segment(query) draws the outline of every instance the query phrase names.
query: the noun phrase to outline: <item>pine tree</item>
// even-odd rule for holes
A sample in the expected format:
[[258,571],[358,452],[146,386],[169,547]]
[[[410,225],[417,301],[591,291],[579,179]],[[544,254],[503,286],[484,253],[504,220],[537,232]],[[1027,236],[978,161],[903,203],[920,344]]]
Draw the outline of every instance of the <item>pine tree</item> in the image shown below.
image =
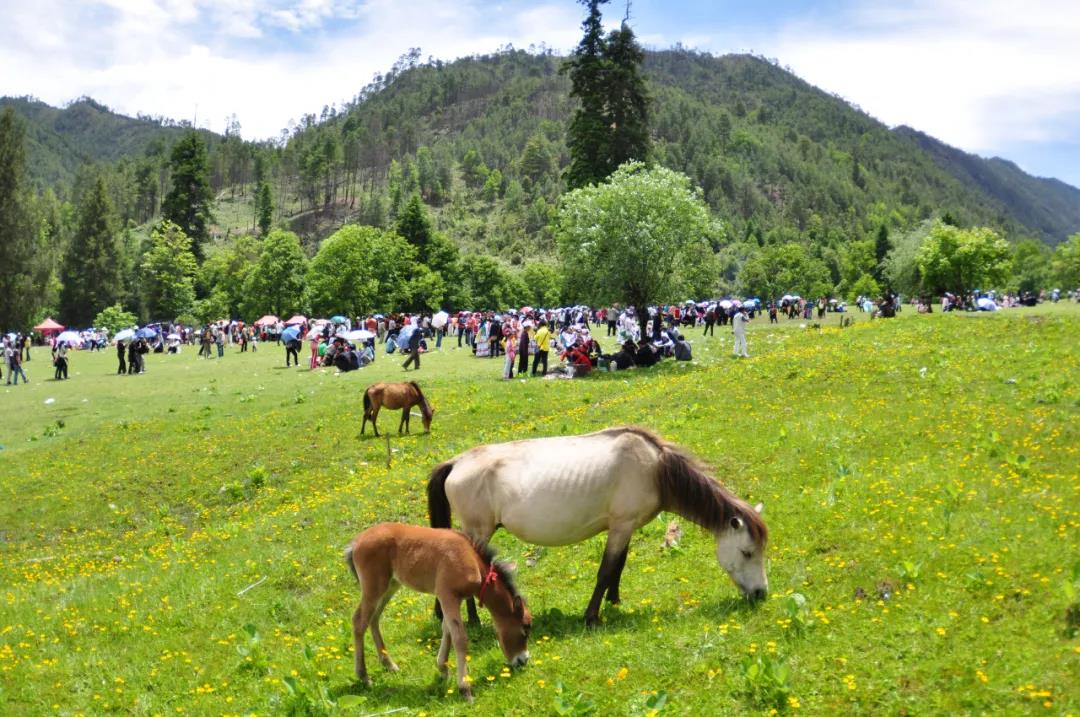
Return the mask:
[[601,182],[609,173],[607,157],[608,128],[605,122],[605,101],[604,86],[606,60],[604,56],[605,46],[599,6],[608,0],[581,0],[588,10],[588,15],[583,23],[584,35],[573,55],[560,70],[569,74],[572,83],[571,96],[578,99],[581,105],[575,112],[567,131],[567,144],[572,158],[566,172],[567,188],[574,189]]
[[88,326],[98,312],[120,300],[123,294],[122,276],[123,264],[118,242],[115,211],[104,178],[99,175],[80,203],[76,230],[65,253],[62,266],[61,315],[70,326]]
[[398,233],[417,249],[419,261],[426,264],[427,256],[427,249],[433,233],[430,219],[420,197],[419,193],[413,193],[399,215],[396,227]]
[[256,198],[256,209],[257,219],[261,234],[264,236],[269,232],[273,219],[273,203],[271,189],[268,182],[263,181],[259,186]]
[[0,329],[26,329],[36,302],[32,277],[34,253],[34,228],[31,215],[25,173],[26,163],[25,131],[21,122],[17,120],[13,109],[9,106],[0,117]]
[[178,226],[192,242],[192,251],[197,258],[203,257],[202,246],[209,239],[209,224],[213,222],[211,207],[213,195],[209,179],[209,163],[206,145],[196,131],[190,131],[173,148],[170,164],[172,187],[162,203],[162,217]]
[[644,58],[644,51],[638,43],[631,28],[624,22],[619,29],[611,33],[604,48],[606,78],[603,85],[606,96],[605,107],[606,124],[609,129],[606,160],[608,175],[627,161],[648,161],[651,145],[648,126],[650,100],[640,68]]
[[876,263],[873,275],[876,280],[880,282],[884,279],[883,275],[885,260],[891,248],[888,229],[887,225],[883,223],[880,226],[875,239],[875,255]]

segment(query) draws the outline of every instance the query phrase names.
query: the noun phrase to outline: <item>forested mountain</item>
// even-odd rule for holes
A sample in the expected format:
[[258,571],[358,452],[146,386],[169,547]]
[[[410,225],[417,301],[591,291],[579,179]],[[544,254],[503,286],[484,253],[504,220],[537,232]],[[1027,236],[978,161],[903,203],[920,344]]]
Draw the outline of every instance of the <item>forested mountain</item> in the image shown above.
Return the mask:
[[[40,188],[58,189],[70,185],[75,181],[80,169],[89,163],[134,159],[150,153],[165,154],[169,146],[181,137],[191,126],[186,123],[177,123],[169,119],[144,117],[132,118],[118,114],[93,99],[82,97],[63,108],[56,108],[30,97],[2,97],[0,101],[0,112],[9,105],[26,121],[28,145],[28,171],[31,181]],[[212,140],[216,135],[207,131],[201,131],[205,139]]]
[[902,125],[894,132],[911,138],[946,171],[963,182],[977,187],[1006,206],[1013,217],[1026,226],[1036,230],[1051,243],[1056,243],[1080,227],[1080,190],[1057,179],[1034,177],[1024,172],[1012,162],[998,157],[986,159],[967,153],[945,144],[926,134]]
[[[841,99],[821,91],[774,64],[750,55],[715,56],[678,49],[647,53],[644,67],[651,95],[655,160],[689,175],[701,186],[728,240],[757,239],[759,244],[796,240],[829,244],[871,237],[881,225],[901,229],[947,211],[961,223],[993,224],[1015,238],[1033,236],[1053,245],[1080,228],[1080,191],[1059,181],[1030,177],[1008,161],[971,156],[906,127],[892,130]],[[464,247],[486,250],[514,263],[551,252],[550,220],[563,185],[561,172],[568,162],[564,131],[573,106],[559,56],[510,50],[451,62],[419,63],[419,50],[406,55],[343,108],[305,116],[282,143],[262,145],[272,184],[277,220],[299,232],[312,252],[320,239],[348,219],[386,225],[413,188],[436,210],[438,226]],[[30,99],[4,99],[28,122],[30,176],[39,187],[54,187],[61,198],[87,162],[120,162],[123,178],[113,180],[113,199],[125,220],[151,220],[167,187],[167,177],[158,175],[153,197],[134,197],[150,183],[151,163],[160,175],[169,149],[186,126],[159,119],[123,117],[86,98],[59,110]],[[238,193],[248,203],[257,147],[238,144],[238,126],[228,139],[204,132],[210,146],[214,189],[230,194],[215,230],[218,235],[253,227],[253,209],[235,205]]]

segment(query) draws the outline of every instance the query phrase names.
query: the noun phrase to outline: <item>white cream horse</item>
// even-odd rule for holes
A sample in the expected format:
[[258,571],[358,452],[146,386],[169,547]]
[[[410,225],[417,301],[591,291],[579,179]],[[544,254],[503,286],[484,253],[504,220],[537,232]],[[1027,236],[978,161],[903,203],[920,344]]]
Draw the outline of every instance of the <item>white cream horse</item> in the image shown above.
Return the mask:
[[[619,584],[632,534],[663,510],[678,514],[714,533],[717,560],[748,599],[764,598],[768,588],[764,559],[768,531],[760,516],[761,506],[752,507],[713,480],[684,452],[648,431],[633,427],[619,427],[580,436],[555,437],[479,446],[435,467],[427,484],[430,519],[432,527],[451,527],[451,510],[458,516],[465,534],[484,545],[500,525],[523,541],[546,546],[572,545],[607,530],[607,542],[585,618],[587,624],[596,624],[605,592],[610,603],[619,603]],[[470,621],[474,621],[475,609],[470,603]]]

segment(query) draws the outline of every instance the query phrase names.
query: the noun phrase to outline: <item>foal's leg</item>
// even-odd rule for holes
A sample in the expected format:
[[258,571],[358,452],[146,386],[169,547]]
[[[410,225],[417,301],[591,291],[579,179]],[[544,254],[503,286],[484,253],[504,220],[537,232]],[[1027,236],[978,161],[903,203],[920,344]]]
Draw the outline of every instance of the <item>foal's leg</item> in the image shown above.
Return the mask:
[[599,623],[599,612],[602,599],[616,572],[620,557],[627,548],[632,531],[632,526],[617,526],[609,529],[605,551],[598,570],[597,581],[591,598],[585,613],[585,621],[587,626],[593,626]]
[[376,606],[370,621],[370,628],[373,638],[374,645],[378,656],[385,669],[391,672],[397,672],[399,668],[390,657],[382,637],[380,627],[380,619],[383,611],[401,585],[396,581],[392,579],[388,587]]
[[370,685],[371,681],[367,673],[365,661],[364,635],[378,606],[389,586],[390,576],[386,575],[373,576],[369,574],[361,574],[362,599],[353,617],[353,630],[356,674],[359,681],[366,685]]
[[455,652],[458,691],[471,702],[473,698],[470,684],[467,678],[467,661],[466,657],[468,638],[460,614],[460,599],[448,591],[444,591],[437,596],[444,611],[444,633],[448,632],[452,640]]

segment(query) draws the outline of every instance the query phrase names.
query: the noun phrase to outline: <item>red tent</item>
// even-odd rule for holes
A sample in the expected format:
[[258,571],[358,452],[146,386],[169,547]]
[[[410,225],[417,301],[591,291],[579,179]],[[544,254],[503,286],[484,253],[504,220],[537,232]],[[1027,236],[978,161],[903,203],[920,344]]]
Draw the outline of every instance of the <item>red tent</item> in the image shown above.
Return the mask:
[[54,334],[63,331],[65,327],[56,322],[50,317],[34,327],[34,330],[44,335]]

